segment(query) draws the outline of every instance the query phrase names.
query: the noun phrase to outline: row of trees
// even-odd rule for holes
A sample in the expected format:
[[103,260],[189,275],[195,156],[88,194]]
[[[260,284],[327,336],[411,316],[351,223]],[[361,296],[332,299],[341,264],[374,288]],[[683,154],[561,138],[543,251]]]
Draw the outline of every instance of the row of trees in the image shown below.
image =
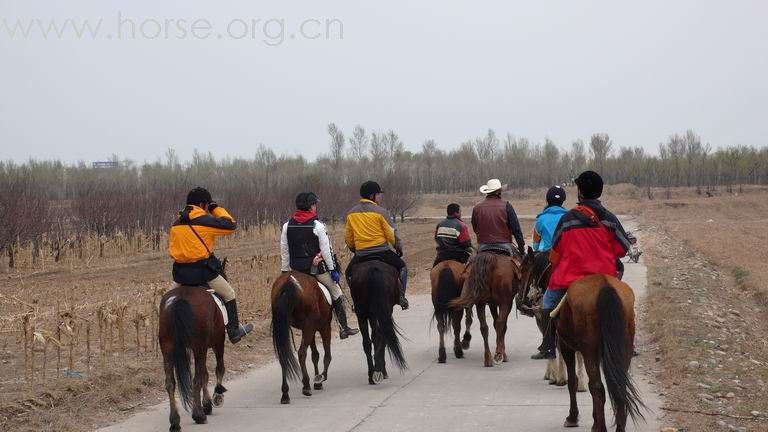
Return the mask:
[[65,245],[80,241],[82,236],[96,235],[105,243],[114,235],[149,237],[157,249],[161,247],[161,235],[173,221],[176,213],[183,205],[186,192],[198,184],[209,188],[220,202],[232,211],[244,228],[285,219],[292,210],[295,194],[303,190],[313,190],[320,196],[323,216],[338,220],[355,201],[359,184],[370,178],[380,181],[386,192],[386,206],[401,218],[412,208],[420,193],[451,193],[475,190],[489,178],[496,177],[514,188],[540,187],[565,182],[588,167],[600,171],[608,183],[631,183],[643,187],[697,186],[699,190],[723,186],[730,191],[736,184],[768,184],[768,149],[737,146],[714,150],[692,131],[670,137],[659,145],[659,154],[650,154],[642,148],[617,146],[607,134],[595,134],[586,142],[577,139],[564,149],[548,138],[539,143],[509,134],[500,137],[492,130],[451,150],[442,150],[434,140],[424,141],[419,152],[408,151],[396,131],[369,131],[358,124],[348,136],[333,123],[328,128],[329,152],[310,162],[301,156],[276,155],[271,149],[259,145],[253,158],[216,158],[210,153],[195,152],[190,161],[182,162],[173,150],[168,150],[162,160],[141,164],[115,158],[116,167],[104,169],[92,168],[84,164],[69,165],[56,161],[32,161],[22,164],[0,162],[0,249],[5,250],[12,266],[15,247],[39,244],[45,239],[56,259]]

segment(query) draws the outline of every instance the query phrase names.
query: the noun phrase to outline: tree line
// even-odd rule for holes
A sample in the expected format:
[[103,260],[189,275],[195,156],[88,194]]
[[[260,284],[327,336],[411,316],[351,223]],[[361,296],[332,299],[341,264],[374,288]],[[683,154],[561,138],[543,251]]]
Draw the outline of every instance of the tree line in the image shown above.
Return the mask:
[[736,146],[714,149],[692,131],[670,136],[654,155],[640,147],[618,146],[607,134],[595,133],[587,141],[577,140],[564,147],[546,137],[542,143],[509,134],[500,137],[493,129],[450,150],[443,149],[433,140],[426,140],[418,151],[409,151],[395,130],[368,130],[359,125],[347,134],[333,123],[328,126],[328,152],[310,161],[302,156],[280,155],[260,144],[251,158],[216,158],[212,153],[194,152],[190,161],[181,161],[173,149],[154,162],[138,163],[113,157],[114,168],[94,168],[83,163],[71,165],[56,161],[0,162],[0,248],[9,258],[12,267],[15,249],[31,245],[39,253],[37,245],[45,243],[56,260],[65,247],[94,235],[106,242],[114,235],[147,237],[156,249],[164,248],[162,235],[174,220],[176,212],[182,208],[187,190],[203,185],[236,216],[243,229],[284,220],[294,208],[294,197],[299,191],[312,190],[320,196],[323,217],[339,221],[355,201],[360,183],[371,178],[380,182],[386,193],[386,207],[403,219],[422,193],[452,193],[474,191],[489,178],[499,178],[513,188],[541,187],[566,182],[587,168],[600,172],[608,183],[629,183],[646,188],[651,199],[651,187],[695,186],[700,193],[722,186],[729,191],[743,184],[768,184],[768,148]]

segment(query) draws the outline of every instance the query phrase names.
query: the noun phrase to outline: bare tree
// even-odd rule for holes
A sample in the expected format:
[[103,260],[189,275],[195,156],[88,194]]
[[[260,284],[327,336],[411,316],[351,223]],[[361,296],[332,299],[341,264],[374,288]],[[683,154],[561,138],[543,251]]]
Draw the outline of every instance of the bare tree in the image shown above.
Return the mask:
[[593,164],[602,175],[604,172],[606,160],[610,155],[613,144],[608,134],[602,133],[596,133],[598,134],[593,134],[590,140],[590,151],[592,156]]
[[331,137],[330,150],[331,148],[331,156],[334,165],[334,169],[339,172],[343,158],[343,154],[345,143],[345,138],[343,132],[337,128],[337,126],[333,123],[328,124],[328,132]]

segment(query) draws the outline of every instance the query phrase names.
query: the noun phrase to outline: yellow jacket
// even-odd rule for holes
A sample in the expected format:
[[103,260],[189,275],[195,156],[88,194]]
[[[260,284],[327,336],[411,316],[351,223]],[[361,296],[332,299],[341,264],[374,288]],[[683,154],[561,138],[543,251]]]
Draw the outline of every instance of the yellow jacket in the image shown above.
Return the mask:
[[[215,238],[232,234],[236,229],[236,221],[223,207],[216,207],[211,214],[199,207],[190,204],[183,211],[179,213],[179,217],[172,227],[170,233],[170,243],[169,252],[175,263],[180,264],[190,264],[209,258],[209,252],[213,253],[215,246]],[[205,242],[204,246],[200,239]]]
[[390,250],[392,246],[397,250],[402,250],[402,243],[397,235],[391,215],[387,210],[368,199],[361,199],[358,204],[348,211],[346,219],[346,243],[349,249],[357,255],[365,255]]

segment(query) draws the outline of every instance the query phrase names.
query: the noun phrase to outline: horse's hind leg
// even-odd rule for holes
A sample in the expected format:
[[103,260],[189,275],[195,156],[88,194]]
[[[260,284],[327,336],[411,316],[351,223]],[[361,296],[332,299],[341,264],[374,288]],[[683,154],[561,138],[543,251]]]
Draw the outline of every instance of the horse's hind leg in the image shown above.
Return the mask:
[[358,314],[358,322],[362,336],[362,342],[363,350],[366,356],[368,371],[368,376],[369,384],[373,385],[377,383],[373,381],[374,364],[371,350],[372,348],[372,344],[371,337],[369,331],[369,324],[367,318],[363,317]]
[[215,343],[213,348],[216,359],[216,366],[215,370],[216,376],[216,385],[214,390],[213,403],[214,407],[221,407],[224,402],[224,398],[223,393],[228,390],[223,385],[223,380],[225,372],[224,357],[224,339],[223,334],[219,341]]
[[583,356],[580,352],[576,352],[576,366],[578,383],[577,392],[587,392],[587,381],[585,375],[585,371],[584,360]]
[[302,394],[306,396],[311,396],[312,394],[310,384],[309,376],[306,365],[307,350],[309,346],[314,338],[314,331],[302,331],[302,340],[298,352],[299,363],[300,363],[302,374],[302,381],[303,385]]
[[467,350],[470,348],[470,344],[472,336],[470,332],[471,326],[473,321],[473,317],[472,308],[471,307],[467,308],[466,307],[465,332],[462,341],[462,349]]
[[454,353],[457,360],[464,357],[463,350],[460,338],[461,332],[461,322],[463,313],[463,309],[460,308],[452,312],[452,324],[454,335]]
[[373,381],[377,384],[383,380],[386,373],[385,358],[384,354],[386,349],[377,321],[373,320],[370,324],[371,328],[371,337],[373,341],[373,358],[374,364],[372,376]]
[[317,345],[316,339],[313,337],[310,347],[311,351],[311,355],[314,369],[313,389],[318,390],[322,389],[323,375],[320,374],[319,367],[319,360],[320,356],[319,351]]
[[508,361],[505,346],[505,336],[507,328],[507,322],[508,316],[511,310],[511,306],[504,305],[499,308],[499,313],[495,318],[496,344],[496,352],[493,360],[495,364]]
[[[328,372],[330,364],[332,359],[331,350],[331,329],[330,324],[321,330],[321,335],[324,351],[323,364],[324,362],[324,369],[322,375],[322,381],[325,381],[328,379]],[[322,388],[322,382],[320,384],[320,388]]]
[[207,347],[206,349],[195,351],[194,361],[195,365],[195,375],[193,381],[193,390],[194,394],[192,416],[194,421],[199,424],[203,424],[207,422],[207,417],[203,409],[201,397],[204,384],[207,383],[208,377],[206,361],[207,353]]
[[488,340],[488,336],[489,332],[485,314],[485,304],[477,304],[476,307],[479,323],[480,321],[480,328],[481,334],[484,340],[484,367],[492,367],[493,365]]
[[170,425],[169,431],[176,432],[181,430],[180,423],[180,417],[178,409],[178,403],[176,397],[176,383],[175,379],[173,361],[164,353],[165,386],[168,393],[170,409],[169,419]]
[[577,382],[575,352],[570,348],[564,345],[560,345],[560,356],[565,362],[567,370],[567,380],[570,399],[570,407],[569,414],[564,423],[564,427],[578,427],[578,421],[579,413],[577,403],[576,393],[578,384]]
[[605,405],[605,390],[602,381],[597,353],[583,353],[587,374],[589,378],[589,389],[592,397],[593,405],[593,423],[592,431],[597,432],[607,432],[604,409]]
[[444,318],[441,316],[437,318],[437,326],[439,338],[438,363],[446,363],[446,352],[445,348],[444,335],[446,331],[446,324]]
[[[203,395],[202,404],[204,414],[209,415],[212,413],[213,405],[208,384],[209,378],[209,374],[207,369],[207,365],[205,365],[204,370],[204,374],[202,382],[202,391]],[[206,353],[206,359],[207,357],[207,351]]]

